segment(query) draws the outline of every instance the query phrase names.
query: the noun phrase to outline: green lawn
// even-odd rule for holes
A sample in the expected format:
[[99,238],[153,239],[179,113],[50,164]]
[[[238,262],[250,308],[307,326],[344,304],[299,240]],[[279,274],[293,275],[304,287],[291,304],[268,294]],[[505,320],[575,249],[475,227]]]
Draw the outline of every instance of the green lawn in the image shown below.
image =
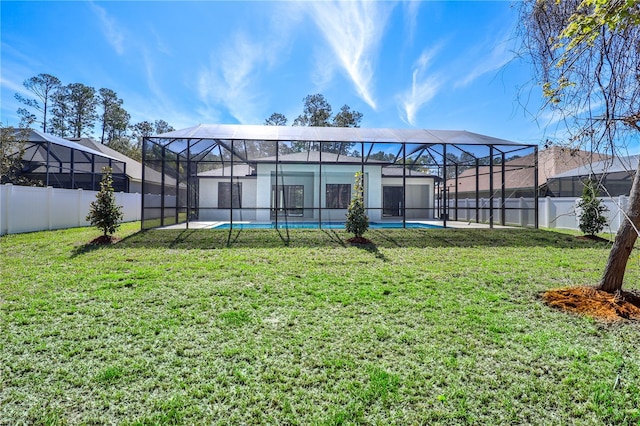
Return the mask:
[[[549,309],[539,300],[540,293],[549,288],[597,283],[608,252],[607,244],[578,240],[571,235],[539,230],[385,230],[366,233],[377,246],[353,248],[344,242],[350,235],[334,231],[300,230],[280,233],[273,231],[157,231],[137,232],[139,224],[125,224],[120,231],[123,240],[111,247],[85,247],[99,232],[88,228],[0,237],[0,424],[381,424],[636,424],[640,423],[640,325],[634,323],[607,324]],[[640,258],[634,252],[627,276],[628,288],[639,288]]]

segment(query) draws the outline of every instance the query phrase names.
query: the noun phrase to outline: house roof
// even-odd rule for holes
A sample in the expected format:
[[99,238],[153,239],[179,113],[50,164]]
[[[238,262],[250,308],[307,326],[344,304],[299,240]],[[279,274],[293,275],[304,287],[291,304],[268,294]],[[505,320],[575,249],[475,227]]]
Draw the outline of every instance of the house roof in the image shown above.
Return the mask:
[[95,155],[113,160],[120,161],[118,158],[101,152],[97,150],[66,139],[61,138],[50,134],[44,133],[34,129],[30,129],[29,134],[28,141],[34,143],[50,143],[90,154]]
[[139,162],[113,149],[90,138],[85,138],[75,139],[75,138],[70,140],[91,149],[95,150],[126,163],[126,173],[132,180],[142,181],[142,164]]
[[218,168],[198,173],[198,177],[229,177],[233,175],[235,177],[244,177],[254,175],[255,168],[247,164],[241,164],[237,165],[234,165],[233,168],[227,167]]
[[[573,150],[556,146],[539,152],[538,159],[538,185],[543,185],[552,177],[557,177],[559,173],[580,168],[589,167],[589,162],[607,159],[608,155],[579,150]],[[505,187],[509,189],[534,187],[534,174],[535,154],[530,154],[505,162]],[[477,171],[473,168],[463,171],[458,177],[458,191],[469,192],[475,191],[476,187],[475,175]],[[490,166],[480,166],[478,170],[479,190],[489,190],[490,182],[489,178]],[[493,172],[495,188],[500,187],[502,169],[501,164],[494,164]],[[455,186],[455,179],[448,178],[446,186]]]
[[[361,163],[363,158],[349,155],[332,153],[333,152],[321,152],[312,150],[294,153],[281,155],[277,157],[278,162],[312,163],[318,163],[322,160],[322,163]],[[276,156],[269,156],[255,159],[255,162],[265,162],[272,163],[276,161]],[[384,164],[388,164],[389,162],[371,159],[367,160],[367,164],[373,163]]]
[[461,130],[396,129],[382,128],[352,128],[330,127],[284,126],[247,125],[231,124],[200,124],[200,125],[153,136],[150,139],[186,139],[239,140],[284,141],[359,142],[372,143],[400,143],[482,145],[520,146],[527,145],[507,140]]
[[591,164],[586,164],[568,171],[551,177],[555,179],[572,177],[576,177],[617,173],[625,172],[631,174],[635,171],[640,160],[640,155],[634,155],[632,156],[608,158]]
[[439,176],[433,174],[425,173],[419,170],[407,168],[403,175],[403,167],[382,167],[382,177],[421,177],[425,178],[429,177],[439,179]]
[[[210,170],[198,173],[198,177],[229,177],[233,174],[234,177],[238,177],[255,176],[255,167],[248,164],[233,165],[233,170],[229,166]],[[403,177],[403,167],[382,166],[382,177]],[[407,169],[404,175],[406,177],[438,177],[431,174],[424,173],[421,171],[413,169]]]

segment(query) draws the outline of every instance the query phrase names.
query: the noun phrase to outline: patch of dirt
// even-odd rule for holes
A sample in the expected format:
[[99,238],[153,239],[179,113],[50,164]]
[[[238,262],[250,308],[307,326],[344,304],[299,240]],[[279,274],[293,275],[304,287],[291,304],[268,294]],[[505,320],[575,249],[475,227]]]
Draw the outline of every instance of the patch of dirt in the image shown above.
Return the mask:
[[111,236],[105,236],[103,235],[94,239],[89,242],[90,245],[108,245],[113,244],[121,240],[122,239],[117,237]]
[[543,294],[543,299],[548,305],[562,310],[585,315],[590,317],[607,321],[618,321],[626,319],[631,320],[640,320],[640,295],[636,293],[627,291],[621,291],[614,294],[598,290],[592,287],[575,287],[550,290]]
[[364,237],[352,237],[346,240],[346,241],[352,244],[359,244],[363,245],[368,244],[373,244],[372,241]]

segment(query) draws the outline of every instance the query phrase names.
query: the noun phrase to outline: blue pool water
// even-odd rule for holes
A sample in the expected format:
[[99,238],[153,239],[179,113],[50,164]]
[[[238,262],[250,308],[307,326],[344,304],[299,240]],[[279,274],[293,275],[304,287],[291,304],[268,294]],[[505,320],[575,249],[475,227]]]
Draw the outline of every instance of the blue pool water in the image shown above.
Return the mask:
[[[278,228],[299,229],[318,229],[318,222],[278,222]],[[275,221],[270,223],[233,223],[233,229],[274,229],[277,227]],[[383,229],[402,228],[402,223],[386,223],[370,222],[369,227],[373,229]],[[344,229],[345,224],[340,222],[322,222],[322,229]],[[423,229],[432,228],[442,228],[441,226],[421,223],[415,223],[406,223],[406,228],[419,228]],[[230,229],[230,224],[221,224],[212,229]]]

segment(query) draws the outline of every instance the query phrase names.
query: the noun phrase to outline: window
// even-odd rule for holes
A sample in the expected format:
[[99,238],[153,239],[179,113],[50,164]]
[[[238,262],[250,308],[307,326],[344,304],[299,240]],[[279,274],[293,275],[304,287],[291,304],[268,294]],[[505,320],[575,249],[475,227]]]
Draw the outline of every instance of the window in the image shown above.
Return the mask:
[[241,208],[242,190],[242,183],[218,182],[218,208]]
[[303,216],[304,208],[304,185],[283,185],[277,186],[278,194],[276,198],[276,186],[272,185],[272,206],[277,206],[278,215],[283,214],[287,216]]
[[326,208],[333,209],[347,209],[349,205],[351,197],[351,184],[326,184]]

